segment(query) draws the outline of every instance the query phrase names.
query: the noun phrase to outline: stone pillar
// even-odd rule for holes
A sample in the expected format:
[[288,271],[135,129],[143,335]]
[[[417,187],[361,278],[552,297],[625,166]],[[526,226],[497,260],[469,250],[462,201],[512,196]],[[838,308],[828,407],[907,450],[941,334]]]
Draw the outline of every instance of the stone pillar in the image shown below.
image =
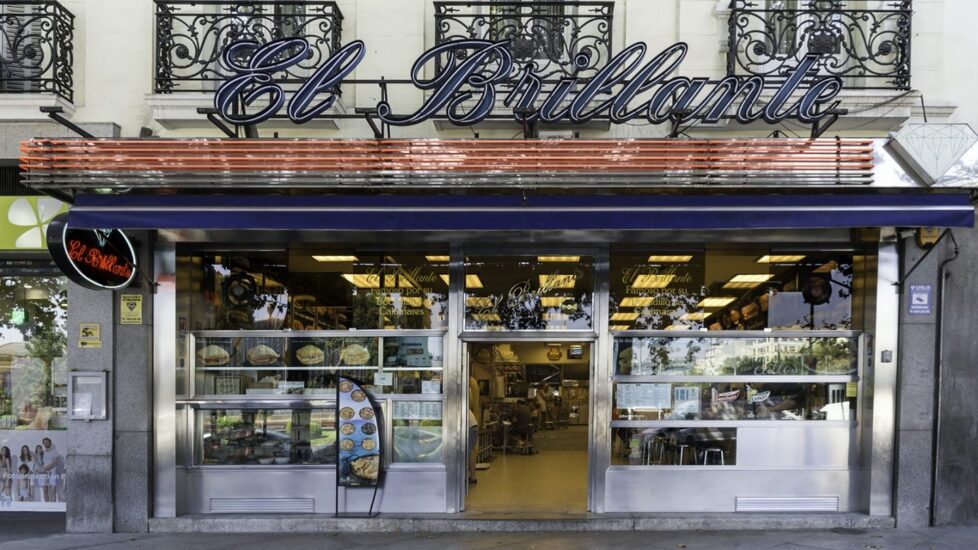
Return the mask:
[[[935,250],[924,259],[907,278],[907,273],[928,252],[919,247],[912,236],[903,240],[901,278],[906,279],[901,289],[898,367],[896,438],[894,510],[898,528],[920,528],[929,525],[933,426],[934,422],[934,380],[936,357],[937,273],[942,257],[941,250]],[[931,285],[931,313],[926,315],[909,315],[910,285]]]
[[[935,518],[935,525],[978,525],[978,457],[975,450],[978,442],[978,229],[955,229],[953,233],[960,247],[960,255],[947,265],[946,300],[943,329],[944,353],[940,418],[940,433],[937,448],[938,473]],[[949,239],[945,239],[948,258],[953,255]]]
[[[70,483],[67,499],[66,529],[70,533],[147,532],[151,498],[152,446],[152,290],[147,280],[137,280],[139,286],[116,292],[89,290],[69,282],[68,297],[68,362],[70,371],[108,371],[108,419],[103,421],[70,421],[68,432],[67,465]],[[139,325],[120,325],[120,297],[124,294],[141,294],[143,298],[143,323]],[[99,323],[101,335],[101,349],[78,348],[80,323]],[[129,233],[130,237],[138,247],[141,272],[152,274],[152,243],[147,235]]]

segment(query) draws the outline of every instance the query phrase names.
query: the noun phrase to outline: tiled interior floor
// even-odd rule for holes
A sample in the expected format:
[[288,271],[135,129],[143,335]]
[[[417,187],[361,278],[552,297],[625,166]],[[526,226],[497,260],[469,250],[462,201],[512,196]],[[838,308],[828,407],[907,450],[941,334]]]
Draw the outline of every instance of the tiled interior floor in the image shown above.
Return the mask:
[[[477,471],[478,484],[470,485],[466,503],[466,512],[491,513],[505,513],[520,512],[556,514],[580,514],[586,512],[587,494],[587,427],[556,434],[542,432],[537,436],[538,454],[530,455],[509,454],[496,456],[490,463],[490,469]],[[555,436],[562,440],[582,438],[582,445],[572,445],[580,450],[554,450],[546,443]]]

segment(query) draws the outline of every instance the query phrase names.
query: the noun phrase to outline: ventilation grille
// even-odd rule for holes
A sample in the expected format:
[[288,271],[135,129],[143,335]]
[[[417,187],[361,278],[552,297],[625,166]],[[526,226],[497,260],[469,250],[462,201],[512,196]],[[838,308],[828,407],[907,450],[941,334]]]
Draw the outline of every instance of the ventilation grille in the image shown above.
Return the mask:
[[210,513],[315,513],[315,498],[211,498],[210,503]]
[[740,512],[838,512],[839,508],[838,497],[736,497],[735,511]]

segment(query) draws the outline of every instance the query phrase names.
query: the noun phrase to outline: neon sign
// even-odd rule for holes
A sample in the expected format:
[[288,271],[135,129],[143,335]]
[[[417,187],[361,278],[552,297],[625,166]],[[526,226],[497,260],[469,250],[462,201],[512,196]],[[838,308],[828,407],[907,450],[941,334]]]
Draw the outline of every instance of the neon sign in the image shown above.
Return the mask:
[[100,290],[104,289],[115,290],[127,287],[136,276],[136,254],[131,242],[123,231],[115,229],[80,229],[67,227],[67,214],[63,214],[53,219],[48,229],[47,239],[49,251],[55,263],[70,280],[86,288]]
[[[410,74],[412,85],[429,92],[422,105],[409,114],[398,114],[387,100],[376,105],[379,119],[392,126],[411,126],[439,116],[458,126],[475,125],[489,118],[501,100],[517,122],[582,123],[603,116],[617,125],[640,119],[652,124],[698,120],[714,124],[730,114],[741,124],[762,120],[771,124],[792,118],[806,124],[817,122],[840,104],[836,99],[842,89],[842,78],[816,75],[818,55],[807,55],[793,70],[783,75],[771,96],[762,93],[771,86],[762,76],[729,76],[718,80],[674,76],[688,53],[687,43],[676,43],[646,61],[648,47],[643,43],[635,43],[618,53],[590,79],[563,78],[548,88],[531,64],[519,67],[515,64],[508,41],[458,40],[447,42],[430,49],[415,61]],[[288,118],[299,125],[321,116],[336,104],[339,87],[364,59],[366,48],[362,41],[354,41],[335,51],[288,99],[275,74],[306,60],[311,48],[305,38],[285,38],[265,44],[249,41],[232,42],[221,55],[224,66],[234,74],[220,86],[213,101],[220,117],[233,124],[256,124],[277,115],[285,106]],[[251,114],[236,114],[232,106],[240,99],[247,106],[264,97],[269,105]],[[591,59],[583,52],[572,61],[579,67],[587,67]],[[430,78],[424,76],[430,65],[435,67]]]

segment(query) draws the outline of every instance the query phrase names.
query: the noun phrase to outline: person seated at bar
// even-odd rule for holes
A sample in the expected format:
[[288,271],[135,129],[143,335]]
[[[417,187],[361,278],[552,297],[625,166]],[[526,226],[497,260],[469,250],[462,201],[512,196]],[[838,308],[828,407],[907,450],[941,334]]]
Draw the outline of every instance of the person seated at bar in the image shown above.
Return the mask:
[[519,451],[525,452],[528,439],[531,433],[532,427],[532,412],[526,400],[521,399],[517,403],[514,413],[513,420],[513,425],[510,432],[517,438]]

